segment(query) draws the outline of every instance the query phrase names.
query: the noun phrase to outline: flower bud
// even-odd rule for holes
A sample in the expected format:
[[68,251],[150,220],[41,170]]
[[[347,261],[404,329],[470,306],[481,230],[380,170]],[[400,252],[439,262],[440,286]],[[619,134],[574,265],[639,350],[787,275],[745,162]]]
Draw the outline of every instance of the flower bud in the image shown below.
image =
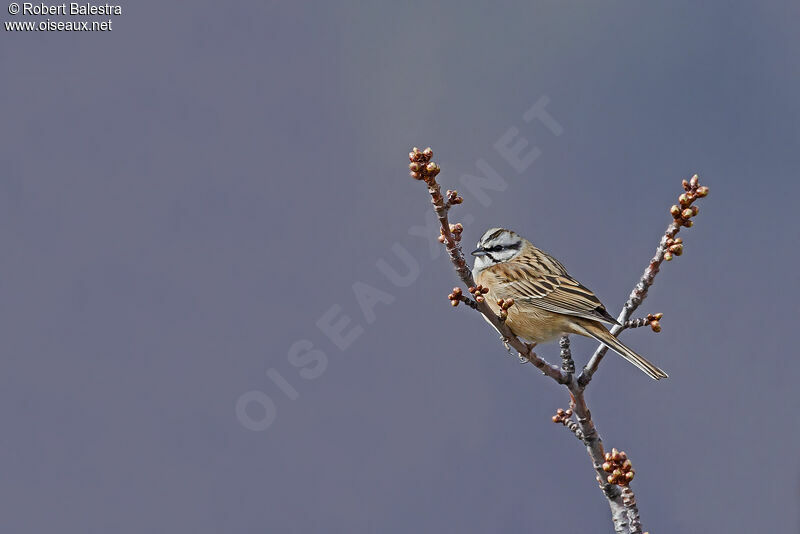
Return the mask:
[[411,173],[410,171],[410,176],[415,179],[418,180],[422,179],[422,175],[418,172],[412,171]]
[[691,204],[691,200],[688,194],[684,193],[679,196],[679,202],[681,206],[685,207]]
[[433,153],[432,149],[429,147],[428,147],[422,152],[424,156],[428,158],[432,157]]
[[709,192],[709,188],[705,186],[702,186],[698,188],[696,192],[697,196],[702,198],[707,196]]
[[664,260],[666,261],[670,261],[673,259],[673,255],[670,251],[666,251],[664,254]]
[[690,183],[690,185],[693,189],[698,187],[699,182],[699,178],[697,174],[696,174],[692,176],[689,183]]
[[678,205],[674,205],[670,208],[670,212],[673,217],[677,217],[681,214],[681,209]]
[[413,162],[409,164],[409,169],[414,172],[418,172],[422,169],[422,165],[417,162]]
[[694,214],[692,209],[688,208],[684,209],[681,213],[682,218],[687,219],[691,218]]

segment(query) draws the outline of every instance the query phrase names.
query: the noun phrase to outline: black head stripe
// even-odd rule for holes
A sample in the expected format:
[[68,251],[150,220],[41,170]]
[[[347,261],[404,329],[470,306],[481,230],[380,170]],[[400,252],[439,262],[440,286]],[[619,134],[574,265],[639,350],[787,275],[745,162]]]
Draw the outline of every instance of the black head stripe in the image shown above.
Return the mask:
[[490,259],[493,263],[500,263],[490,252],[486,251],[485,253]]
[[490,241],[496,238],[506,230],[502,229],[498,229],[490,235],[485,238],[484,241]]

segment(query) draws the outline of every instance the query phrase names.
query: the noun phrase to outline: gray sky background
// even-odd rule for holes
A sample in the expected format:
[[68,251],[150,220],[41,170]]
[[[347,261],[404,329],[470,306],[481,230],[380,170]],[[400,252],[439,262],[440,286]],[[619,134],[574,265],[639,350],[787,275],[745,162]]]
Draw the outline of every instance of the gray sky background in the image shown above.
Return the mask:
[[[616,314],[660,239],[682,179],[696,172],[711,189],[694,228],[682,233],[687,253],[663,269],[642,312],[665,312],[662,334],[631,331],[623,339],[669,372],[672,378],[656,384],[614,355],[607,357],[588,396],[605,444],[625,449],[634,460],[641,515],[650,532],[800,532],[800,480],[797,328],[800,137],[800,8],[796,2],[611,3],[513,2],[476,6],[455,2],[396,3],[154,2],[127,3],[109,33],[1,33],[0,166],[0,329],[3,351],[0,379],[0,515],[5,533],[261,532],[609,532],[608,511],[581,445],[548,418],[568,401],[562,390],[510,356],[476,314],[449,307],[445,296],[457,280],[448,262],[408,229],[422,224],[430,206],[423,187],[407,177],[407,150],[414,145],[434,147],[444,187],[454,187],[484,159],[508,182],[505,191],[488,191],[488,206],[465,192],[466,242],[470,246],[489,226],[510,226],[555,255]],[[274,401],[276,418],[265,432],[247,430],[236,413],[237,398],[258,390]],[[542,153],[524,172],[516,172],[492,146],[512,126]],[[343,351],[315,324],[334,305],[364,332]],[[305,339],[328,357],[323,374],[307,380],[288,358],[290,346]],[[375,265],[381,257],[402,272],[394,244],[411,253],[420,272],[406,288],[392,285]],[[377,304],[370,324],[352,292],[354,282],[380,287],[394,302]],[[564,132],[559,136],[521,115],[543,96]],[[268,375],[272,368],[295,390],[291,400]],[[591,344],[575,340],[577,360],[583,364]],[[540,354],[557,360],[554,344]]]

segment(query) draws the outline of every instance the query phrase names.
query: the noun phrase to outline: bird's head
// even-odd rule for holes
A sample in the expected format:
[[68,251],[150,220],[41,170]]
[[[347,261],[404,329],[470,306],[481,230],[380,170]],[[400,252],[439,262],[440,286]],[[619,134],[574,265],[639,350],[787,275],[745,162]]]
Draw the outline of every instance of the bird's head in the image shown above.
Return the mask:
[[507,262],[511,260],[518,255],[526,243],[526,240],[514,232],[510,230],[502,228],[491,228],[484,233],[478,241],[476,250],[470,252],[475,258],[473,273],[475,274],[495,264]]

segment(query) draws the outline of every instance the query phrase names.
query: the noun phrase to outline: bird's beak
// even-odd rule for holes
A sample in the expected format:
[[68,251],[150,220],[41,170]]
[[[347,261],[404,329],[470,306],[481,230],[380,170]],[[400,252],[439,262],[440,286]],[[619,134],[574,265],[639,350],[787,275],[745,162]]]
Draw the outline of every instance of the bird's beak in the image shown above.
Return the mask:
[[487,254],[486,253],[483,249],[479,248],[471,252],[471,255],[476,256],[484,256]]

